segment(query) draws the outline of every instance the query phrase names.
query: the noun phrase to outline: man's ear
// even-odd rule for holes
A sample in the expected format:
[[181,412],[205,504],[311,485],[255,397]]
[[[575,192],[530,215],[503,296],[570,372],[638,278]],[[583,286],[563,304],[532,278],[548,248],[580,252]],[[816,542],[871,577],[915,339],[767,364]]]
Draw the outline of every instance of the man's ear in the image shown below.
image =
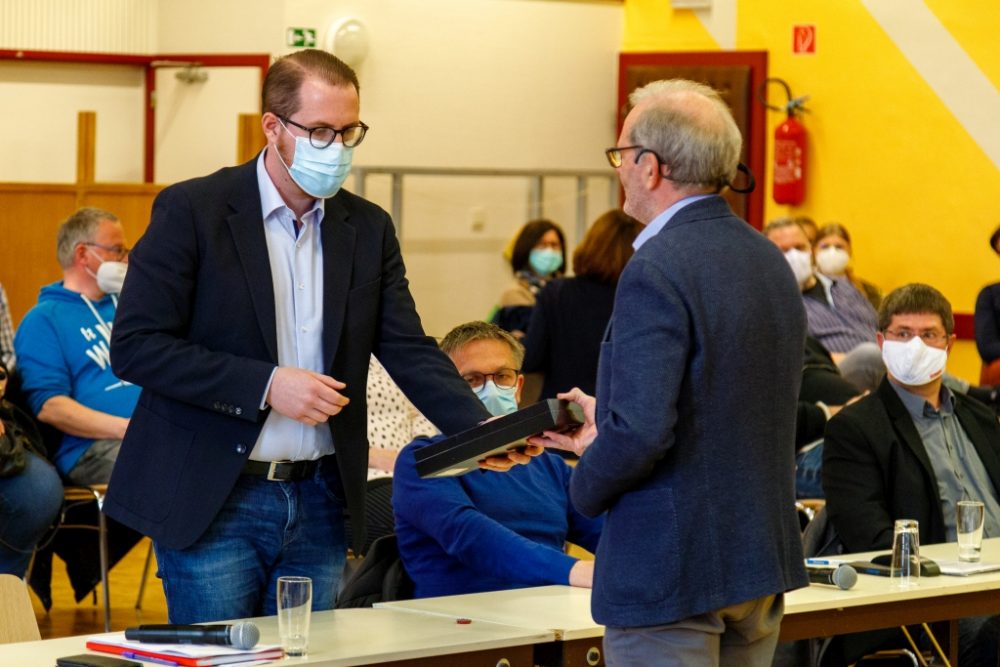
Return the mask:
[[957,340],[957,335],[954,333],[948,336],[948,342],[945,349],[950,356],[950,353],[956,340]]
[[282,129],[280,121],[276,115],[271,112],[266,112],[262,115],[261,122],[262,130],[269,143],[277,143],[278,134]]
[[517,379],[515,393],[515,399],[519,406],[520,404],[522,391],[525,380],[525,376],[519,372]]

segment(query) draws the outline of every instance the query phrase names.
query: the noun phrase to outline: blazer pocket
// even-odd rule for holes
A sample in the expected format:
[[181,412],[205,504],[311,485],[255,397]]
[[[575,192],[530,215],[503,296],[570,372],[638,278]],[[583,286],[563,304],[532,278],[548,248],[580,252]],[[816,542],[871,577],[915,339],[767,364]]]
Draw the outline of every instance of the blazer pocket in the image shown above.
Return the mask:
[[194,432],[181,428],[139,404],[134,410],[128,433],[129,447],[121,449],[117,463],[129,477],[117,492],[123,504],[136,514],[156,523],[164,521],[169,515],[174,504],[181,478],[185,471],[190,450],[194,437]]
[[602,531],[601,544],[596,560],[603,582],[602,587],[608,601],[617,605],[626,605],[660,602],[676,594],[679,557],[677,518],[672,489],[661,487],[625,493],[609,512]]

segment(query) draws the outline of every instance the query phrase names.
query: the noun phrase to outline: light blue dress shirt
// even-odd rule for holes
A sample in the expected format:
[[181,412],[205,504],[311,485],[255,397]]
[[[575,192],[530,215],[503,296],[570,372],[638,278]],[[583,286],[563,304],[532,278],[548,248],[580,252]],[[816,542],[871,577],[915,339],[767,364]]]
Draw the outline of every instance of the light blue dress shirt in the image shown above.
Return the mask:
[[638,235],[633,243],[633,247],[636,251],[648,240],[660,232],[672,218],[678,212],[684,207],[695,202],[713,195],[695,195],[683,199],[676,202],[650,222]]
[[[323,316],[323,254],[320,228],[325,212],[323,199],[317,199],[312,208],[302,217],[300,229],[296,230],[295,215],[286,205],[266,171],[263,151],[257,161],[257,177],[262,206],[262,216],[274,291],[279,366],[299,368],[323,373],[325,369],[322,350]],[[334,452],[332,434],[327,423],[309,426],[285,416],[271,409],[250,456],[251,460],[312,460]]]

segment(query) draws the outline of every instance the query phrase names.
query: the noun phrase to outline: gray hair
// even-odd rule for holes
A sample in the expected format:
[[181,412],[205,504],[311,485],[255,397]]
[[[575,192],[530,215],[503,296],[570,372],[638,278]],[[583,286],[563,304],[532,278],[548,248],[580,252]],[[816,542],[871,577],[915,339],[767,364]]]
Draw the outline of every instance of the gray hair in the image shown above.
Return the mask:
[[480,340],[494,340],[507,344],[510,348],[517,370],[521,368],[525,354],[525,350],[522,344],[509,333],[495,324],[482,321],[472,321],[458,326],[451,330],[440,343],[440,348],[449,356],[459,349],[472,342]]
[[57,235],[57,258],[62,268],[68,268],[72,266],[75,249],[78,244],[93,242],[99,225],[102,221],[119,222],[117,216],[105,210],[92,207],[85,207],[79,209],[75,212],[60,225]]
[[[731,112],[716,90],[706,85],[683,79],[673,79],[652,82],[632,92],[629,99],[633,107],[646,99],[654,100],[653,104],[642,110],[631,129],[630,143],[638,144],[654,152],[670,170],[669,179],[677,183],[696,185],[713,188],[717,191],[730,184],[736,177],[742,145],[742,138]],[[709,102],[714,113],[705,113],[701,105],[695,106],[688,102],[693,97],[699,97]]]

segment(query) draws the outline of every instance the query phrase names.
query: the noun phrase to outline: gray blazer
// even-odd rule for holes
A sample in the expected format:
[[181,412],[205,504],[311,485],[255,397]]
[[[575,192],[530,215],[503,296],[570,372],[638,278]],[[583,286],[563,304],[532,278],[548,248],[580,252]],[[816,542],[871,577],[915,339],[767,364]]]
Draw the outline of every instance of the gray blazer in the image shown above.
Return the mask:
[[612,318],[601,349],[597,386],[597,438],[582,457],[570,483],[573,502],[587,516],[608,512],[598,551],[592,605],[595,621],[618,628],[659,625],[807,585],[794,502],[794,434],[806,325],[800,293],[788,265],[776,247],[734,215],[722,197],[714,196],[688,205],[636,252],[620,279]]

